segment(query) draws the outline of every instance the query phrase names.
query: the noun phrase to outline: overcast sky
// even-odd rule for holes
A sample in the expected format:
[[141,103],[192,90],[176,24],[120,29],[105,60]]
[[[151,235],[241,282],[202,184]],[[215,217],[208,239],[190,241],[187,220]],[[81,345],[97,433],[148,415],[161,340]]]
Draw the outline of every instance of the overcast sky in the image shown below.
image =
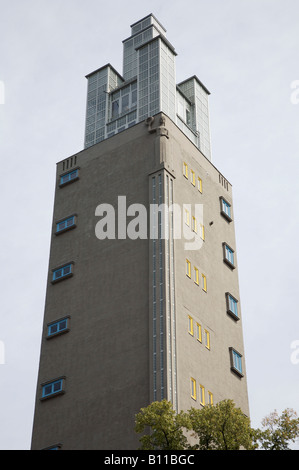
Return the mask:
[[[0,343],[5,349],[4,364],[0,364],[0,449],[29,449],[30,445],[48,265],[56,166],[57,162],[83,149],[87,74],[109,62],[122,74],[122,40],[130,36],[130,25],[150,13],[154,14],[167,30],[167,37],[176,49],[177,83],[196,74],[210,91],[210,116],[213,163],[233,185],[238,264],[251,420],[254,427],[259,427],[263,417],[276,409],[280,412],[289,407],[299,411],[299,339],[298,284],[297,278],[298,260],[299,105],[291,87],[299,77],[299,0],[173,0],[142,2],[136,0],[107,2],[100,0],[0,0],[0,155],[1,161],[0,302]],[[291,344],[297,341],[298,355]]]

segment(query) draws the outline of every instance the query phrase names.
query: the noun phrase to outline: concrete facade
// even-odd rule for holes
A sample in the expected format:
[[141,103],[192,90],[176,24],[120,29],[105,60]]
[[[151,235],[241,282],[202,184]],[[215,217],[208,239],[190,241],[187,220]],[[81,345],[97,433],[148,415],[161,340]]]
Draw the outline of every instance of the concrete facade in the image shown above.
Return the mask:
[[[214,403],[229,397],[249,416],[237,263],[233,211],[229,219],[222,211],[221,198],[225,198],[233,210],[231,185],[170,118],[160,112],[153,117],[84,150],[58,163],[48,280],[32,442],[32,449],[59,448],[67,450],[78,449],[138,449],[139,443],[133,427],[135,414],[154,400],[169,399],[177,411],[201,406],[200,390],[204,391],[205,405],[212,399]],[[161,202],[167,205],[178,204],[183,210],[182,228],[191,231],[195,205],[203,207],[204,238],[199,249],[186,250],[186,239],[174,237],[172,212],[166,217],[167,239],[161,237],[161,218],[157,212],[155,237],[150,237],[150,205]],[[131,239],[118,229],[119,196],[126,196],[126,208],[133,204],[142,204],[147,210],[147,237]],[[99,239],[96,235],[97,224],[102,218],[95,211],[100,204],[109,204],[115,208],[116,222],[115,239]],[[67,328],[48,337],[49,325],[67,317]],[[71,264],[71,273],[53,283],[53,270]],[[227,292],[238,301],[238,315],[234,315],[227,309]],[[231,347],[242,356],[242,374],[233,366]],[[61,384],[58,391],[43,397],[44,385],[57,381]],[[225,259],[224,242],[234,250],[234,266],[230,265]],[[57,234],[57,223],[73,216],[73,225]],[[76,177],[61,186],[61,176],[77,170]],[[185,227],[184,205],[190,205],[190,227]],[[186,273],[186,258],[191,262],[191,279]],[[197,337],[197,323],[201,328],[202,338]],[[198,269],[199,280],[196,284],[194,266]],[[127,224],[135,220],[132,213],[127,219]],[[202,283],[202,273],[206,278],[206,287]],[[193,335],[190,329],[191,317],[193,321]],[[188,178],[183,174],[187,164]],[[207,331],[210,344],[205,344]],[[196,397],[192,389],[193,382],[196,388]],[[195,186],[190,176],[195,174]],[[201,229],[198,219],[197,233]]]

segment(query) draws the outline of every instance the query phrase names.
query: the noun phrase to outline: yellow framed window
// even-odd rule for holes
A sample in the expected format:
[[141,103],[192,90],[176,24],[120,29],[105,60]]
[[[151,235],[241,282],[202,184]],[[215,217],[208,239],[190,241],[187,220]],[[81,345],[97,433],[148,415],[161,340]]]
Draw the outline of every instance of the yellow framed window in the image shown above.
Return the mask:
[[192,231],[196,233],[197,233],[197,221],[195,217],[193,215],[192,218]]
[[208,404],[211,406],[213,406],[213,393],[209,391],[208,392]]
[[200,385],[199,388],[200,400],[200,404],[204,406],[205,404],[205,387],[202,385]]
[[188,316],[188,333],[193,336],[194,334],[193,322],[193,318],[190,316]]
[[203,241],[205,240],[205,230],[204,225],[200,225],[200,236]]
[[200,177],[198,177],[197,182],[198,191],[201,193],[203,192],[202,189],[203,189],[202,180]]
[[202,276],[202,288],[206,293],[207,291],[207,280],[205,275],[203,273]]
[[195,184],[196,179],[195,178],[195,174],[193,170],[191,170],[191,182],[194,187],[196,183]]
[[202,329],[200,324],[198,323],[196,323],[196,337],[199,342],[202,342]]
[[183,173],[184,177],[188,179],[188,166],[184,161],[183,166]]
[[204,332],[205,343],[205,347],[210,350],[210,335],[209,331],[205,329]]
[[194,267],[194,281],[198,286],[199,284],[199,273],[198,268]]
[[185,224],[189,226],[190,226],[190,214],[188,210],[186,208],[185,211]]
[[186,261],[186,274],[191,280],[191,263],[187,258]]
[[195,400],[197,399],[196,392],[196,381],[195,379],[191,377],[191,398]]

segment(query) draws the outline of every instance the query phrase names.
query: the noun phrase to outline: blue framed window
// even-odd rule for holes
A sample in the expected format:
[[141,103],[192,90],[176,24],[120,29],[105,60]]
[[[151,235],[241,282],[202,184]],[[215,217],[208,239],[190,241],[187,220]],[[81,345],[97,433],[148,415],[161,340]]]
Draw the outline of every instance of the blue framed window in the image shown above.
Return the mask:
[[58,281],[70,276],[73,274],[73,264],[71,263],[60,268],[53,270],[52,278],[52,282]]
[[72,216],[61,221],[56,224],[56,233],[59,233],[68,229],[76,227],[75,226],[75,216]]
[[49,397],[57,394],[63,392],[63,379],[60,379],[46,384],[42,386],[42,398],[47,398]]
[[237,318],[239,317],[238,312],[238,300],[234,298],[231,294],[228,293],[226,294],[227,298],[227,309],[228,313],[232,314],[233,316]]
[[231,347],[232,357],[232,369],[239,373],[241,375],[243,375],[242,368],[242,355],[232,348]]
[[55,322],[48,325],[48,337],[49,337],[68,331],[69,318],[65,318]]
[[76,169],[72,171],[60,176],[60,186],[61,186],[76,180],[79,176],[79,171],[80,170]]
[[223,244],[224,248],[224,261],[226,261],[230,266],[234,268],[234,250],[225,243]]
[[226,219],[230,221],[232,220],[231,213],[231,204],[229,204],[222,196],[221,199],[221,213]]

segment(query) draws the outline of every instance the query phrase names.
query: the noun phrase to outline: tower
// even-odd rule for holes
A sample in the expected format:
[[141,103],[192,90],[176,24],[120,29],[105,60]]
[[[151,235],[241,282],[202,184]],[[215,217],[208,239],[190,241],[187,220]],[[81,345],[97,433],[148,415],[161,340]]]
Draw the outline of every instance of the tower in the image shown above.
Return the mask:
[[208,102],[209,92],[195,75],[176,86],[175,77],[175,50],[166,38],[166,31],[156,18],[151,14],[131,26],[131,36],[123,42],[123,72],[121,76],[110,63],[88,75],[85,139],[85,149],[58,162],[48,278],[32,440],[32,449],[138,449],[138,438],[134,431],[135,414],[153,401],[169,399],[176,411],[212,404],[229,397],[249,416],[233,210],[232,186],[211,162]]

